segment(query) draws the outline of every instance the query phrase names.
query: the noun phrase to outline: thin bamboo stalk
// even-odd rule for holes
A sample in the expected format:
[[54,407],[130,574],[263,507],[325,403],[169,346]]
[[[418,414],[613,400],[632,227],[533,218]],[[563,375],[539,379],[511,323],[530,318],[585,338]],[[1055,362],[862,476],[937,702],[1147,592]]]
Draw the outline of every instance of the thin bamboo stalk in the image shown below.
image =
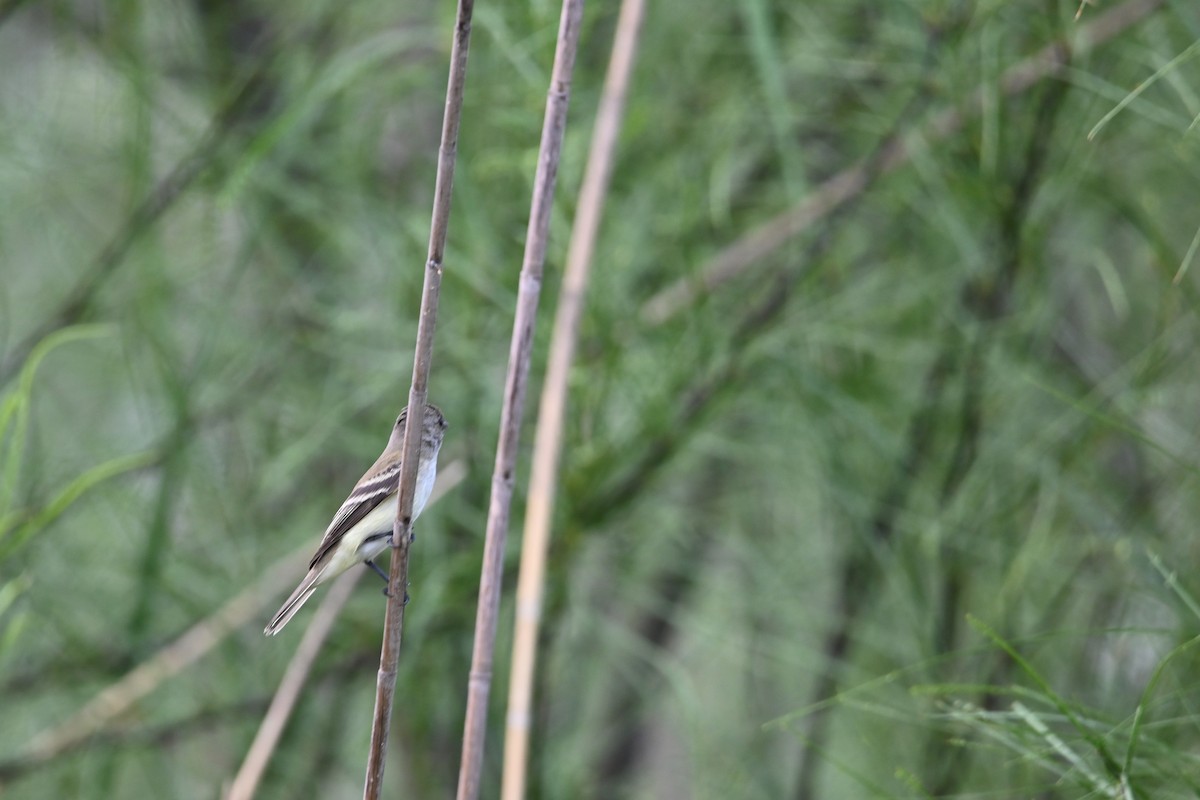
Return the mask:
[[503,555],[509,520],[520,431],[533,346],[533,337],[549,232],[550,217],[565,129],[571,82],[583,13],[583,0],[564,0],[545,112],[512,335],[489,508],[480,585],[472,663],[468,683],[467,706],[457,796],[458,800],[475,800],[479,793],[486,735],[487,706],[492,677],[493,654],[502,579]]
[[459,0],[457,10],[435,185],[431,226],[408,405],[414,412],[407,415],[396,519],[393,530],[389,583],[389,592],[377,684],[371,740],[364,786],[364,800],[377,800],[381,791],[403,625],[404,608],[407,597],[409,551],[413,498],[426,401],[447,235],[459,128],[466,75],[474,0]]
[[623,0],[582,184],[552,334],[547,370],[542,390],[529,487],[516,600],[516,619],[509,690],[501,800],[520,800],[525,794],[533,685],[542,595],[566,408],[569,370],[573,361],[591,263],[609,184],[644,8],[644,0]]

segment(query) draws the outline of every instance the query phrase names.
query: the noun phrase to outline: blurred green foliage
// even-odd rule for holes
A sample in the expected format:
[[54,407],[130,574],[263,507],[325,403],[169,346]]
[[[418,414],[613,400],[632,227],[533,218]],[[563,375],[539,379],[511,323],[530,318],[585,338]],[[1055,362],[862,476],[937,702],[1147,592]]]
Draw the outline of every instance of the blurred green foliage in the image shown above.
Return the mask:
[[[1195,576],[1200,355],[1195,345],[1200,10],[1173,0],[1020,94],[1002,92],[1003,71],[1121,3],[1053,0],[865,2],[651,2],[573,377],[539,681],[531,794],[534,798],[1195,797],[1200,791]],[[445,81],[452,4],[31,2],[0,3],[0,778],[7,798],[214,797],[237,768],[306,619],[272,641],[251,624],[83,745],[42,764],[28,761],[21,748],[319,533],[353,481],[375,456],[407,391]],[[477,7],[431,392],[452,423],[442,462],[463,461],[469,476],[420,523],[387,778],[396,796],[447,797],[455,784],[486,508],[516,283],[559,7],[542,0]],[[384,603],[364,585],[347,608],[263,781],[262,798],[357,796],[362,780]],[[641,304],[896,135],[915,155],[855,200],[659,326],[642,321]],[[590,4],[573,92],[537,346],[544,342],[615,19],[616,4]],[[520,513],[517,503],[497,655],[485,797],[496,797]],[[983,110],[944,141],[920,135],[929,116],[971,102],[978,87]]]

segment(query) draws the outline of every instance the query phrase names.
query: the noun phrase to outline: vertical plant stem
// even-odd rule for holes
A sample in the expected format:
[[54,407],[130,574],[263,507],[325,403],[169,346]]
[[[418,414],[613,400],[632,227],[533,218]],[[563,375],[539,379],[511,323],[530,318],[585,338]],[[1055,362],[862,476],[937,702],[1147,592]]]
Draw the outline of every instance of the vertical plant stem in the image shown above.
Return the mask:
[[567,398],[568,376],[573,359],[591,260],[609,184],[645,0],[623,0],[578,204],[552,335],[548,364],[539,407],[516,600],[516,619],[508,702],[501,800],[517,800],[524,796],[536,650],[545,570]]
[[380,796],[403,625],[404,605],[407,598],[407,577],[413,498],[436,321],[448,225],[474,0],[459,0],[457,10],[440,147],[439,151],[431,226],[408,405],[412,411],[408,414],[403,447],[402,471],[399,482],[397,514],[393,529],[388,601],[380,660],[371,741],[364,787],[364,800],[376,800]]
[[468,683],[468,695],[457,795],[458,800],[475,800],[479,792],[486,735],[487,706],[492,676],[493,655],[502,576],[504,546],[508,527],[517,454],[549,228],[551,210],[566,121],[571,82],[583,11],[583,0],[563,0],[555,57],[547,99],[512,335],[489,508],[480,585],[472,663]]

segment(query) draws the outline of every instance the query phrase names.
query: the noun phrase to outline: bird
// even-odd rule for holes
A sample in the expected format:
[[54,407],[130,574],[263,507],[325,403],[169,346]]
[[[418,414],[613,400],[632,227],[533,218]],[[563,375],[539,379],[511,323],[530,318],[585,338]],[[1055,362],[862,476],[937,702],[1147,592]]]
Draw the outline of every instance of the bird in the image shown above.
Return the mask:
[[[402,465],[402,448],[408,410],[406,406],[397,417],[385,449],[375,462],[358,481],[331,521],[310,563],[308,572],[264,629],[264,635],[271,636],[278,634],[310,597],[318,586],[344,572],[357,563],[363,563],[387,580],[388,576],[372,560],[388,549],[397,512],[398,488]],[[413,521],[422,512],[431,494],[436,477],[437,459],[447,426],[444,415],[435,405],[426,404],[423,417],[420,450],[412,511]]]

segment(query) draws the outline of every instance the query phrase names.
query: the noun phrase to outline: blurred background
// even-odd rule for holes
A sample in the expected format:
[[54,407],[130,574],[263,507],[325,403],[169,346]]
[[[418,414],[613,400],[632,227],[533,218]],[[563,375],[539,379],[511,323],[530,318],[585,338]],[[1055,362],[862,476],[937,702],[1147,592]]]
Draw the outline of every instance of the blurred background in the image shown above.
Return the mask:
[[[649,4],[574,370],[538,672],[531,798],[1164,798],[1200,796],[1197,422],[1200,418],[1196,248],[1200,240],[1200,8],[1189,0],[936,0],[888,2],[666,0]],[[0,11],[0,781],[9,798],[221,797],[314,610],[270,641],[260,629],[304,570],[292,551],[312,551],[332,513],[378,451],[407,396],[454,8],[450,2],[3,2]],[[419,522],[387,777],[390,796],[450,797],[456,781],[484,526],[514,302],[559,4],[535,0],[477,6],[430,396],[451,422],[441,460],[466,474]],[[326,644],[260,787],[260,798],[360,796],[385,606],[374,581],[362,581]],[[573,91],[524,433],[532,441],[540,376],[574,205],[615,23],[616,4],[589,3]],[[118,715],[90,728],[76,715],[91,699],[237,598],[240,623]],[[508,553],[483,796],[496,798],[526,464],[522,461]]]

